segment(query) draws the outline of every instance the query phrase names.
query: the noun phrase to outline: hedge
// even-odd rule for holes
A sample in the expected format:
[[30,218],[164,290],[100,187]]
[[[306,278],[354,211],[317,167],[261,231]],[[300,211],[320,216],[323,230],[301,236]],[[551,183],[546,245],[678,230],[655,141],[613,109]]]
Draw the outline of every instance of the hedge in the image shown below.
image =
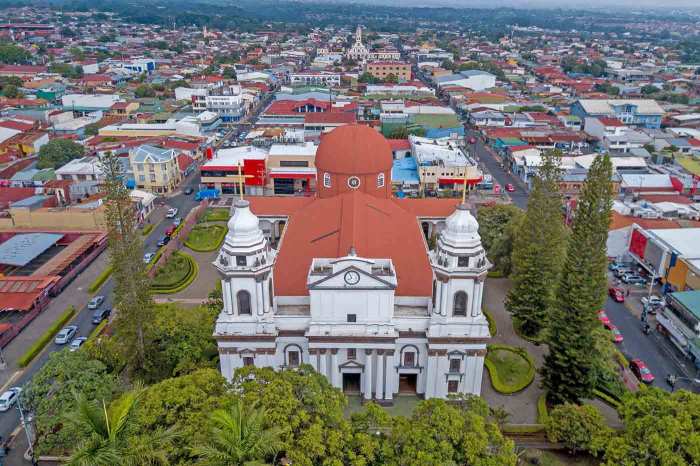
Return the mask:
[[505,434],[530,434],[544,432],[545,428],[544,424],[537,423],[539,424],[504,424],[502,431]]
[[198,265],[194,259],[187,254],[180,252],[175,252],[171,258],[177,256],[184,257],[188,265],[188,270],[184,277],[176,283],[161,285],[151,284],[151,290],[157,294],[172,294],[181,291],[191,284],[197,276],[199,270]]
[[618,409],[622,404],[620,400],[610,393],[600,389],[593,389],[593,393],[598,399],[612,407]]
[[497,334],[497,326],[495,321],[488,308],[484,307],[483,306],[482,311],[486,318],[488,322],[489,331],[492,338],[493,337]]
[[494,344],[487,347],[489,352],[502,351],[509,351],[515,353],[525,360],[529,367],[526,375],[519,381],[510,385],[500,380],[496,363],[490,360],[488,352],[485,359],[485,365],[489,373],[492,385],[497,392],[504,394],[510,394],[518,392],[529,386],[534,380],[536,370],[534,361],[524,348],[517,348],[505,345]]
[[544,341],[544,337],[543,332],[547,330],[541,331],[539,336],[533,338],[528,336],[523,333],[520,326],[520,322],[513,316],[512,321],[513,328],[515,332],[519,337],[536,345],[541,345]]
[[155,227],[155,225],[153,224],[149,224],[145,226],[142,231],[142,236],[148,236],[152,231]]
[[109,318],[104,318],[98,325],[94,327],[90,334],[88,338],[91,340],[94,338],[98,337],[103,331],[107,324],[108,324]]
[[487,277],[490,278],[503,278],[504,276],[503,272],[496,270],[492,271],[490,271],[487,273]]
[[543,392],[538,399],[537,404],[538,419],[538,423],[545,424],[549,417],[547,402],[547,393]]
[[[190,232],[184,244],[186,246],[190,249],[197,252],[210,252],[218,249],[224,241],[227,231],[226,227],[216,224],[211,225],[194,227]],[[202,237],[198,235],[207,235]]]
[[112,265],[108,265],[96,278],[88,288],[88,293],[94,293],[100,289],[101,287],[111,275],[113,271]]
[[69,306],[59,317],[46,331],[42,336],[38,338],[22,356],[18,360],[18,367],[26,367],[44,348],[74,315],[76,311],[75,307]]

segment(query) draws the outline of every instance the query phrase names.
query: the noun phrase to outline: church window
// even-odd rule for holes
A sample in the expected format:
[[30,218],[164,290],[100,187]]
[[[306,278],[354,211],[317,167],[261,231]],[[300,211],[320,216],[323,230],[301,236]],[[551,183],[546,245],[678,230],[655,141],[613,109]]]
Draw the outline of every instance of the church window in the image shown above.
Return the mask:
[[432,305],[434,309],[436,305],[436,299],[437,283],[434,279],[432,286]]
[[268,284],[269,303],[270,307],[273,307],[274,305],[273,296],[273,286],[271,278],[268,282],[269,286]]
[[384,173],[379,173],[377,179],[377,187],[379,188],[384,187],[385,183],[385,177]]
[[254,357],[248,356],[244,357],[243,358],[243,366],[253,366],[254,364]]
[[415,356],[415,352],[409,351],[408,351],[404,353],[403,361],[403,365],[406,367],[415,367],[416,365]]
[[347,322],[348,322],[352,323],[357,322],[357,318],[356,314],[347,314]]
[[453,312],[453,316],[466,316],[467,300],[467,294],[463,291],[458,291],[454,296]]
[[236,258],[236,265],[239,266],[246,266],[247,262],[246,260],[246,256],[235,256]]
[[355,348],[350,348],[348,349],[347,350],[347,356],[348,360],[355,360],[357,356]]
[[290,350],[288,353],[288,366],[293,367],[298,367],[300,363],[300,355],[299,351],[294,350]]
[[331,186],[331,177],[330,173],[325,172],[323,176],[323,184],[325,188],[330,188]]
[[458,259],[458,267],[468,267],[469,258],[466,256],[459,256]]
[[459,382],[456,380],[451,380],[449,381],[448,382],[448,393],[456,393],[458,392]]
[[236,295],[237,299],[238,311],[239,315],[251,315],[251,297],[249,292],[244,290],[240,290]]
[[450,359],[449,372],[452,373],[459,373],[461,368],[461,360],[457,358],[452,358]]

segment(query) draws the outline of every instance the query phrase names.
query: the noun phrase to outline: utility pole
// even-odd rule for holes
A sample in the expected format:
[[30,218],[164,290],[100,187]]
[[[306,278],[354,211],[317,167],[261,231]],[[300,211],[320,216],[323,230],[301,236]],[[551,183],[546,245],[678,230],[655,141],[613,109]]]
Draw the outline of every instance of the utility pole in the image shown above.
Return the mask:
[[21,423],[25,432],[27,438],[28,444],[28,452],[29,452],[32,464],[34,466],[38,465],[38,464],[35,458],[33,444],[31,429],[31,415],[25,416],[25,412],[22,406],[21,391],[17,397],[17,408],[19,412],[20,416]]

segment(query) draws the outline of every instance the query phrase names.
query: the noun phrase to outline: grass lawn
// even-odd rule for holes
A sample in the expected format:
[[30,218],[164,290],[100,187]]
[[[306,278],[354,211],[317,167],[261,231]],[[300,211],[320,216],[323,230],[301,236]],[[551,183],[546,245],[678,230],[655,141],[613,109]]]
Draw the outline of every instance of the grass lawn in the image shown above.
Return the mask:
[[419,114],[413,116],[412,121],[414,123],[421,126],[425,126],[431,128],[453,128],[461,125],[458,117],[453,114]]
[[700,160],[693,157],[685,156],[676,156],[675,159],[682,167],[694,175],[700,176]]
[[518,353],[515,348],[511,349],[495,346],[488,349],[486,361],[494,388],[501,393],[510,393],[521,390],[531,383],[534,378],[534,367],[526,357]]
[[152,284],[154,288],[173,288],[187,280],[188,276],[192,273],[192,268],[187,256],[181,253],[174,253],[168,260],[166,264],[159,269],[153,279]]
[[206,222],[227,221],[230,217],[230,212],[228,208],[208,208],[205,213],[200,222]]
[[225,226],[218,224],[211,224],[207,225],[200,225],[196,226],[192,229],[185,242],[186,246],[195,251],[202,252],[208,252],[218,249],[223,241],[227,230]]

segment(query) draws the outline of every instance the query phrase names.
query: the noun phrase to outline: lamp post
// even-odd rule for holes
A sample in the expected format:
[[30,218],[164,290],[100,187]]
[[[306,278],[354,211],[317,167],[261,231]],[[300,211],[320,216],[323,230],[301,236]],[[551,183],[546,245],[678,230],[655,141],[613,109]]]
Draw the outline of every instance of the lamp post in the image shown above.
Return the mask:
[[31,427],[32,415],[28,412],[25,416],[25,411],[22,405],[22,398],[20,393],[17,398],[17,408],[19,412],[20,416],[21,423],[25,432],[27,438],[28,444],[28,450],[31,460],[33,466],[36,466],[37,464],[34,453],[32,434]]

